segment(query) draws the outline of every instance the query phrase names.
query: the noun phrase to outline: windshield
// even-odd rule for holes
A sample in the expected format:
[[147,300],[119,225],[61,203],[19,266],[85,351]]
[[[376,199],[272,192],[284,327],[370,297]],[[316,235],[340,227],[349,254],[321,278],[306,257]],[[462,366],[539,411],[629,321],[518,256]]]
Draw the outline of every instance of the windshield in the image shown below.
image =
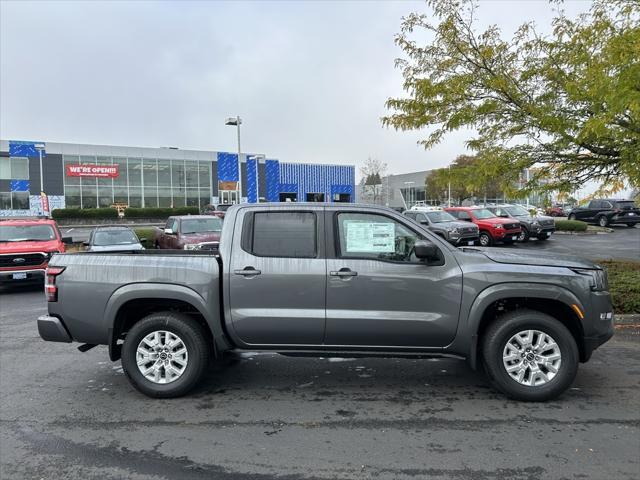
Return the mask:
[[133,244],[139,243],[138,239],[132,231],[123,229],[121,230],[99,230],[94,234],[93,245],[98,246]]
[[504,207],[503,209],[511,215],[514,216],[520,216],[529,215],[529,213],[524,207],[518,206],[513,206],[509,207]]
[[455,217],[448,213],[443,211],[436,211],[427,213],[426,214],[429,220],[433,223],[438,223],[456,221]]
[[48,241],[57,239],[55,233],[51,225],[21,225],[17,226],[0,226],[0,242],[38,241]]
[[478,219],[483,219],[494,218],[497,216],[487,209],[475,209],[473,210],[472,211],[474,216]]
[[213,217],[209,218],[187,219],[182,221],[182,233],[185,234],[201,233],[212,232],[220,232],[222,228],[222,220],[217,217]]

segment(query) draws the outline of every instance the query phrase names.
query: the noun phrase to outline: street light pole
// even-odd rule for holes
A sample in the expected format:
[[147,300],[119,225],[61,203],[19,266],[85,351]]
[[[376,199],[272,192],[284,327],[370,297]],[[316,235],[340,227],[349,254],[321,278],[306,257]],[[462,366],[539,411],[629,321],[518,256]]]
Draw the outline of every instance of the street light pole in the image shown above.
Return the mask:
[[238,160],[237,158],[238,166],[238,180],[237,184],[238,196],[238,203],[241,203],[242,195],[242,183],[241,160],[241,154],[240,131],[240,126],[242,123],[241,117],[237,116],[235,117],[231,117],[226,119],[225,125],[237,126]]
[[451,181],[450,174],[451,166],[449,163],[448,170],[448,207],[451,207]]
[[45,147],[44,144],[39,143],[34,145],[37,150],[38,150],[39,156],[39,162],[40,184],[40,193],[44,192],[43,173],[43,157],[42,153]]

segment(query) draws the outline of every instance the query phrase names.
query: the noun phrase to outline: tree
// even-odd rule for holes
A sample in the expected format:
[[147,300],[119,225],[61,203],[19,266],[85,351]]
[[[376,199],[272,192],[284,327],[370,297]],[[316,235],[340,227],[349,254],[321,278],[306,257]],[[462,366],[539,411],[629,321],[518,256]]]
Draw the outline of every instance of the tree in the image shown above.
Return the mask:
[[448,200],[448,194],[449,182],[451,182],[451,197],[453,202],[457,204],[474,196],[494,199],[503,195],[501,185],[492,175],[485,175],[479,167],[481,161],[479,157],[470,155],[459,155],[452,163],[450,168],[444,168],[433,170],[427,177],[425,183],[428,198],[443,201]]
[[363,177],[361,181],[365,201],[373,203],[379,203],[382,198],[383,188],[382,183],[382,179],[385,175],[387,167],[387,164],[369,156],[361,168],[361,170]]
[[[395,62],[402,71],[407,98],[390,98],[385,104],[391,113],[382,119],[383,124],[401,130],[429,129],[429,134],[420,142],[426,149],[439,143],[447,132],[464,128],[473,129],[478,133],[467,141],[467,147],[479,154],[478,170],[485,176],[500,174],[511,178],[502,182],[507,193],[512,195],[513,179],[524,169],[536,166],[536,172],[525,187],[531,191],[542,177],[546,179],[543,190],[572,191],[589,181],[597,181],[603,193],[620,190],[626,181],[633,185],[640,185],[640,2],[636,0],[596,0],[589,13],[572,20],[560,13],[553,21],[553,32],[547,36],[540,35],[532,23],[522,24],[511,40],[504,40],[496,25],[477,33],[474,23],[476,5],[473,0],[427,0],[439,24],[430,23],[432,15],[413,13],[403,19],[401,30],[395,40],[407,57]],[[423,45],[412,39],[416,30],[427,30],[435,36],[431,44]]]

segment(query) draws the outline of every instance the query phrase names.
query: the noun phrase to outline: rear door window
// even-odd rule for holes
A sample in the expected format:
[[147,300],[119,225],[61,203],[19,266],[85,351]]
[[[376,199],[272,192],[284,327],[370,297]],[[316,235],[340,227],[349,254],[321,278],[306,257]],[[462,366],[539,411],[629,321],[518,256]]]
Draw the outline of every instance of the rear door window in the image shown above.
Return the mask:
[[252,222],[252,228],[244,229],[246,234],[250,236],[243,244],[253,255],[265,257],[304,258],[315,258],[317,254],[317,221],[315,212],[291,212],[257,212],[247,217],[246,221]]

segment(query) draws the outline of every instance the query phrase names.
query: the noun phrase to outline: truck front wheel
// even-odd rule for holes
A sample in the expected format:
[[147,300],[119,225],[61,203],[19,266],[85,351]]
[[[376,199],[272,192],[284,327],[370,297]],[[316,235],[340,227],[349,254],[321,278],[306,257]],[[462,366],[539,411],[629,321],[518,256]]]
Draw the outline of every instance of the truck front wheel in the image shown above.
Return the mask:
[[135,324],[126,335],[122,350],[122,362],[123,370],[134,387],[150,397],[167,398],[182,396],[192,389],[201,379],[209,360],[210,349],[204,328],[186,314],[168,311],[150,314]]
[[521,309],[506,313],[489,326],[483,337],[482,352],[485,369],[494,387],[510,397],[521,401],[545,401],[555,398],[569,388],[577,374],[579,355],[575,340],[567,328],[555,318],[540,312],[525,309]]

